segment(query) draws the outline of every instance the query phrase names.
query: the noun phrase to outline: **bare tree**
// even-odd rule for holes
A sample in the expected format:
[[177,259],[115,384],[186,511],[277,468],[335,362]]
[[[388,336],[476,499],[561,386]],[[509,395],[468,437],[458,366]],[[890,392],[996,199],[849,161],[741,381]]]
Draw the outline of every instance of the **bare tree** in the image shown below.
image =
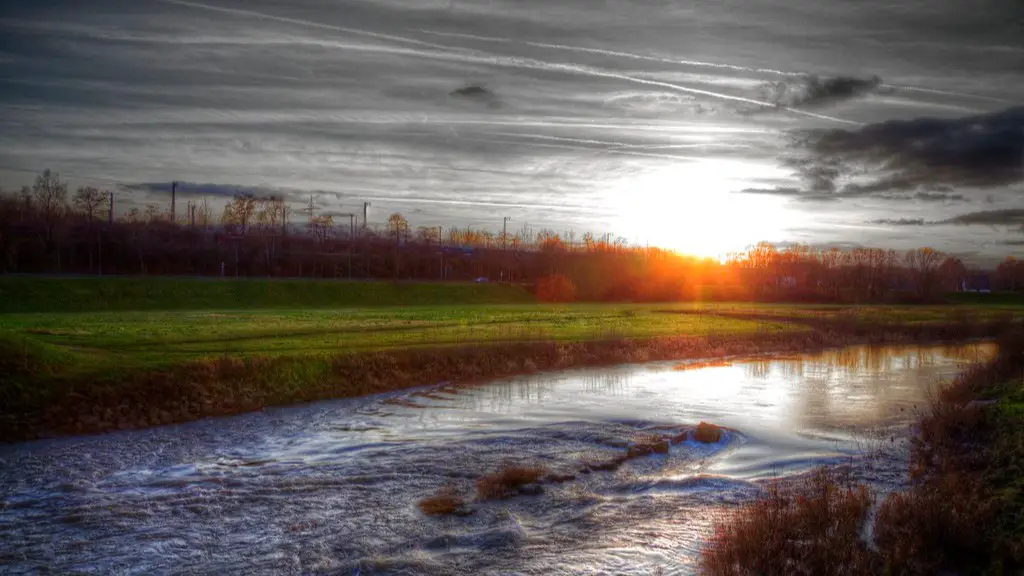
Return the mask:
[[963,262],[958,258],[951,256],[947,256],[943,261],[938,270],[939,278],[944,289],[951,291],[958,291],[962,288],[967,277],[967,269]]
[[936,283],[938,269],[943,258],[941,253],[931,248],[926,247],[907,251],[904,256],[904,263],[910,273],[915,286],[916,293],[921,297],[930,297]]
[[205,230],[210,225],[212,218],[212,211],[206,198],[204,197],[196,208],[196,224]]
[[438,243],[440,240],[439,232],[437,227],[418,226],[416,236],[418,241],[425,244],[430,245]]
[[996,277],[1002,283],[1003,287],[1013,291],[1024,289],[1024,261],[1018,261],[1014,256],[1009,256],[1002,262],[998,266],[996,270]]
[[59,175],[46,169],[42,174],[38,175],[32,188],[33,204],[44,224],[47,244],[52,240],[53,229],[57,221],[65,213],[67,202],[67,182],[60,182]]
[[314,216],[310,221],[309,225],[310,233],[318,243],[324,243],[334,235],[334,229],[333,216]]
[[285,205],[283,199],[272,196],[268,198],[261,198],[256,200],[256,220],[259,235],[263,241],[266,263],[269,274],[273,274],[277,238],[282,231],[281,227],[285,214]]
[[387,223],[388,229],[391,234],[395,235],[396,243],[400,243],[402,238],[409,231],[409,225],[407,219],[400,213],[394,213],[389,216]]
[[146,205],[144,213],[145,220],[148,224],[152,224],[158,222],[162,217],[159,206],[152,204],[148,204],[150,205]]
[[106,204],[108,194],[93,187],[83,186],[78,188],[73,196],[73,205],[77,211],[86,217],[87,221],[90,225],[100,212],[101,208]]
[[256,214],[257,204],[257,199],[251,193],[237,192],[233,197],[225,206],[224,212],[222,218],[222,224],[234,233],[243,236],[247,235],[254,220]]
[[400,248],[402,238],[408,233],[409,227],[407,219],[400,213],[397,212],[390,215],[387,221],[388,231],[395,236],[395,278],[397,279],[400,273]]
[[[93,253],[91,242],[93,235],[93,220],[98,214],[102,206],[106,203],[108,194],[102,193],[97,189],[93,187],[81,186],[76,191],[73,197],[73,204],[77,211],[86,216],[90,243],[88,244],[89,270],[93,271]],[[96,240],[97,249],[100,247],[100,240],[97,235]]]

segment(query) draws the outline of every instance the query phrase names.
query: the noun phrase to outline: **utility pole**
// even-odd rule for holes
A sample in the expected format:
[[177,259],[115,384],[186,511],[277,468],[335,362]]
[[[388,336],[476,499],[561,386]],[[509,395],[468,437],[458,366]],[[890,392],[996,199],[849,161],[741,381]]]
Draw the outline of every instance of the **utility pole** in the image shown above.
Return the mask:
[[503,225],[502,242],[503,248],[502,267],[500,271],[500,276],[502,281],[505,281],[505,266],[509,266],[506,260],[507,256],[507,224],[512,218],[505,216],[503,219]]
[[173,180],[171,189],[172,195],[171,202],[170,219],[171,223],[175,223],[176,219],[176,196],[177,182]]
[[445,281],[444,256],[444,251],[443,253],[444,246],[442,232],[443,234],[443,227],[438,225],[439,246],[440,276],[441,281]]
[[114,192],[110,191],[108,194],[108,225],[113,225],[114,221],[114,217],[115,201]]
[[372,204],[369,202],[363,202],[363,229],[365,230],[368,225],[368,209]]
[[348,276],[350,282],[352,279],[352,246],[355,237],[354,228],[356,213],[348,213],[341,216],[348,216],[350,220],[350,233],[347,244]]

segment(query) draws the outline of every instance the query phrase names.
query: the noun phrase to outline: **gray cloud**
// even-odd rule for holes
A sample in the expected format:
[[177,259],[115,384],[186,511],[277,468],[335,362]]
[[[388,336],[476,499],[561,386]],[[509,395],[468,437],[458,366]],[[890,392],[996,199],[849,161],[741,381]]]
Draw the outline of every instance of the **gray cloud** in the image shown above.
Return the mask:
[[956,216],[945,221],[947,223],[970,225],[1010,226],[1015,225],[1024,225],[1024,209],[1003,209],[999,210],[979,211]]
[[924,219],[911,219],[902,218],[898,219],[880,219],[874,220],[870,223],[883,225],[904,226],[923,226],[925,223]]
[[966,197],[960,194],[954,194],[942,192],[918,192],[913,197],[913,199],[925,202],[943,202],[956,201],[961,202],[968,201]]
[[834,189],[840,176],[850,175],[852,168],[883,175],[867,184],[845,187],[852,191],[908,190],[924,186],[952,186],[993,187],[1009,185],[1024,179],[1024,107],[1015,107],[998,112],[951,119],[929,118],[880,122],[855,130],[838,129],[803,133],[794,143],[809,155],[791,163],[815,191]]
[[767,97],[778,106],[811,108],[830,104],[843,100],[854,98],[875,90],[881,84],[880,77],[860,78],[846,76],[824,77],[813,75],[804,75],[795,80],[777,82],[766,85]]
[[[177,182],[177,193],[183,197],[188,196],[205,196],[229,198],[240,192],[260,197],[275,195],[280,196],[289,196],[290,194],[280,189],[261,187],[241,186],[224,184],[204,183]],[[136,183],[123,185],[123,188],[133,191],[153,193],[165,193],[169,195],[172,189],[172,182],[151,182],[147,183]]]

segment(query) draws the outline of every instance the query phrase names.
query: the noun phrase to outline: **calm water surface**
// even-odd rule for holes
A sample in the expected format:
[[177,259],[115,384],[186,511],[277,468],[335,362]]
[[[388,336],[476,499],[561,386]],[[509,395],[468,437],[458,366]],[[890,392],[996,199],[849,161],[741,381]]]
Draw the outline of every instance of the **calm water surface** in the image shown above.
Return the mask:
[[[852,348],[794,357],[777,357],[704,364],[657,363],[524,376],[472,387],[434,386],[398,393],[294,407],[149,430],[0,446],[0,561],[4,573],[163,574],[494,574],[693,574],[700,547],[716,515],[755,496],[766,478],[798,474],[822,463],[853,462],[859,476],[881,488],[898,486],[904,471],[901,449],[868,458],[876,437],[903,437],[930,390],[968,363],[994,353],[992,344],[951,347]],[[703,420],[731,428],[718,444],[673,444],[670,454],[631,460],[617,471],[581,475],[574,481],[546,487],[544,494],[473,505],[475,514],[461,518],[425,518],[415,502],[447,485],[471,495],[475,479],[508,461],[536,463],[556,472],[573,472],[584,462],[621,455],[627,442],[645,434],[676,435]]]

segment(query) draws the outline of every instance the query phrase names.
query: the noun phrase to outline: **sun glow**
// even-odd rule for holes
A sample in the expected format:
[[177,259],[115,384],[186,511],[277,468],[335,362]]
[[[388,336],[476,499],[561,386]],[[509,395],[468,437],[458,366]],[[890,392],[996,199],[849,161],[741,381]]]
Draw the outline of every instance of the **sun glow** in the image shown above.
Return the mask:
[[615,186],[609,199],[617,214],[615,228],[631,241],[670,249],[697,256],[721,258],[732,252],[740,251],[762,240],[775,241],[791,223],[792,215],[786,208],[787,200],[776,197],[734,193],[750,186],[759,176],[751,166],[738,162],[707,160],[657,168],[640,176],[623,180]]

